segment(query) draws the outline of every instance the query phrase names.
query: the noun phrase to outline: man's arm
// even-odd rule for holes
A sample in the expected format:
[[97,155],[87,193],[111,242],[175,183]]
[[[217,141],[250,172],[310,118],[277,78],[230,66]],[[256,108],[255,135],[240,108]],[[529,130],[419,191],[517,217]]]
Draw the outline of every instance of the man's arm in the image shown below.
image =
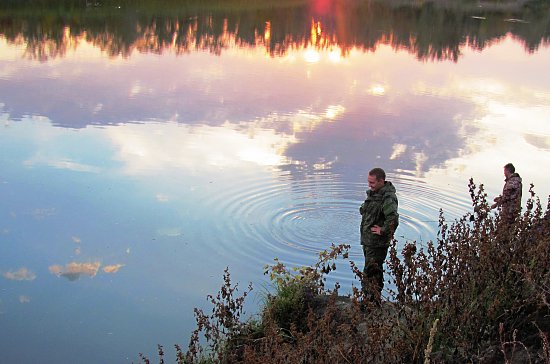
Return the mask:
[[500,195],[494,198],[494,204],[491,205],[491,209],[493,209],[502,204],[502,196]]
[[380,234],[386,236],[393,235],[397,226],[397,221],[399,217],[397,210],[398,210],[398,204],[396,196],[389,196],[384,199],[382,210],[384,217],[384,221],[383,225],[380,230]]

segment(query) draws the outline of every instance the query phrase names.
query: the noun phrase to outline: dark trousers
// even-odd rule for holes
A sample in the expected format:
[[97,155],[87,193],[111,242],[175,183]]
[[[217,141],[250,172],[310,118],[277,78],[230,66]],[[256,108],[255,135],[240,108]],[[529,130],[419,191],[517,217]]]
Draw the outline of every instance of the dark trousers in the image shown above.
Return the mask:
[[383,267],[388,251],[388,247],[373,247],[362,245],[365,259],[365,264],[363,272],[362,289],[366,298],[379,304],[381,300],[381,294],[384,284],[383,271]]

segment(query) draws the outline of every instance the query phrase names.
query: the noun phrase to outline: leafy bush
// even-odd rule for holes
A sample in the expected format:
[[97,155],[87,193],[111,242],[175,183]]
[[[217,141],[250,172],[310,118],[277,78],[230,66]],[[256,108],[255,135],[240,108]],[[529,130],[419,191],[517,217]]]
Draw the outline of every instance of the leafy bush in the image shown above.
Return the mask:
[[[394,288],[386,291],[388,299],[379,307],[363,305],[364,299],[360,290],[354,288],[351,295],[344,297],[338,295],[338,283],[333,290],[326,290],[326,275],[336,268],[335,259],[348,257],[349,245],[331,245],[330,249],[319,254],[319,262],[311,267],[289,269],[277,260],[265,270],[275,285],[275,293],[268,296],[259,321],[242,322],[240,318],[244,300],[252,286],[240,297],[234,298],[238,287],[231,285],[228,269],[224,275],[224,284],[216,297],[208,296],[214,307],[211,316],[195,309],[198,328],[192,335],[187,353],[177,346],[178,363],[222,362],[271,363],[367,362],[372,363],[462,363],[467,362],[550,363],[550,213],[548,207],[545,214],[531,184],[530,195],[523,213],[512,223],[505,222],[498,213],[492,214],[482,184],[478,188],[471,179],[469,186],[474,211],[449,224],[440,211],[438,238],[423,246],[414,241],[405,243],[400,252],[393,240],[387,264],[387,273]],[[199,335],[202,331],[209,346],[205,351],[199,344]],[[362,271],[350,260],[351,269],[360,281]],[[164,353],[159,345],[159,355],[162,364]]]
[[[439,325],[432,345],[448,361],[462,362],[477,359],[479,353],[502,339],[502,332],[521,332],[520,336],[513,339],[529,340],[528,344],[538,346],[532,339],[538,332],[537,327],[532,323],[536,316],[548,312],[548,305],[544,304],[548,291],[550,259],[550,249],[548,212],[544,216],[539,200],[535,198],[532,185],[525,212],[512,224],[505,223],[498,214],[493,218],[482,185],[477,189],[472,180],[469,185],[474,211],[448,226],[441,212],[437,242],[428,242],[427,247],[419,248],[415,242],[407,243],[402,250],[401,260],[394,245],[391,249],[388,265],[396,287],[396,292],[392,292],[396,302],[408,308],[405,319],[410,329],[407,333],[412,346],[418,348],[427,346],[431,323],[438,319]],[[423,352],[416,350],[412,353],[416,361],[422,361]]]

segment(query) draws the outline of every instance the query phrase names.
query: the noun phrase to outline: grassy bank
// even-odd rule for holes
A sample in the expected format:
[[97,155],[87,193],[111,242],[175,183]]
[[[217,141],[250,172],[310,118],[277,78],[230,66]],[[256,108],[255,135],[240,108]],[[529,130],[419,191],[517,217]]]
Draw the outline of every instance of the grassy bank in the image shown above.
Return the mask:
[[[238,285],[232,285],[228,269],[224,275],[224,283],[217,295],[208,297],[213,307],[211,314],[195,309],[197,326],[186,349],[176,345],[177,363],[422,363],[550,363],[550,212],[545,213],[531,186],[529,199],[521,215],[514,224],[505,224],[498,214],[492,214],[482,185],[478,187],[470,180],[470,190],[474,211],[453,222],[447,222],[441,211],[437,239],[421,246],[412,240],[398,250],[394,240],[386,266],[392,289],[385,292],[386,298],[381,307],[365,304],[360,290],[354,288],[352,294],[344,297],[338,294],[339,286],[326,288],[326,276],[336,268],[335,259],[347,259],[349,245],[334,246],[320,254],[318,264],[291,270],[278,261],[265,268],[275,287],[255,320],[242,320],[243,304],[252,287],[239,294]],[[354,262],[349,261],[351,268],[359,280],[362,274]],[[159,362],[164,363],[164,349],[159,345]],[[150,363],[150,359],[142,356],[144,363]]]

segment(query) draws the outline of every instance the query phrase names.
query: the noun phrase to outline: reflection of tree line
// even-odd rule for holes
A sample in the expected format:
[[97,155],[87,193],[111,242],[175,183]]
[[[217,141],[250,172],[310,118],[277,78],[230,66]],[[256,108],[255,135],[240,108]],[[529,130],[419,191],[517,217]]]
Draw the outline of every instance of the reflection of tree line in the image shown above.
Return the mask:
[[351,49],[374,50],[379,43],[389,44],[395,48],[408,50],[422,60],[457,60],[460,55],[460,47],[466,44],[480,50],[510,33],[525,44],[526,50],[533,52],[542,44],[550,43],[550,7],[546,1],[531,2],[515,10],[483,10],[468,8],[446,8],[428,4],[420,6],[391,6],[381,2],[356,3],[333,1],[323,16],[307,5],[280,6],[253,8],[240,6],[232,9],[228,6],[197,6],[175,7],[173,2],[161,11],[159,5],[154,10],[146,8],[119,8],[112,6],[48,7],[0,8],[0,32],[11,42],[25,44],[28,57],[41,60],[64,55],[68,50],[76,46],[79,39],[89,41],[109,54],[126,56],[135,51],[160,53],[168,49],[180,54],[195,51],[207,51],[217,54],[232,46],[265,47],[272,56],[284,55],[289,49],[299,49],[310,45],[321,48],[339,47],[344,55]]

